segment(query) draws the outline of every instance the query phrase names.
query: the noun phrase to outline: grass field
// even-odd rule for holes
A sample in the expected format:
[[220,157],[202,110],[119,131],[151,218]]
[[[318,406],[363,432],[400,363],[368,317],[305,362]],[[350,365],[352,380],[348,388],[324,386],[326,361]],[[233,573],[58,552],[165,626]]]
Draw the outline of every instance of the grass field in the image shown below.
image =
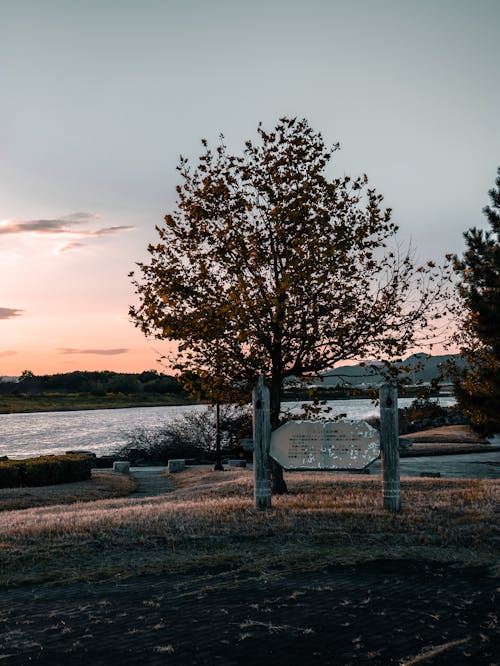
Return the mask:
[[[499,547],[498,513],[500,482],[488,480],[402,478],[402,512],[392,515],[382,509],[380,479],[348,475],[331,477],[319,473],[295,473],[287,478],[290,494],[273,498],[273,510],[259,513],[253,509],[253,478],[249,470],[235,468],[220,472],[195,468],[173,477],[176,490],[164,496],[148,498],[117,498],[4,511],[0,512],[0,585],[14,585],[24,583],[89,580],[103,578],[124,578],[142,573],[177,572],[189,573],[231,570],[255,574],[304,568],[310,571],[332,563],[352,563],[382,558],[393,559],[406,558],[469,565],[487,565],[497,572]],[[15,489],[20,495],[28,489]]]

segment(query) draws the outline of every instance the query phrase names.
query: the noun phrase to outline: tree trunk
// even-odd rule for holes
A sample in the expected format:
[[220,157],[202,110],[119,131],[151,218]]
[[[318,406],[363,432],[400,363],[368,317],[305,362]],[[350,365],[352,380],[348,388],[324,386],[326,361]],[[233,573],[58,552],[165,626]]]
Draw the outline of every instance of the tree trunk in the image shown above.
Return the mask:
[[288,493],[288,489],[285,481],[283,475],[283,468],[274,459],[270,458],[271,468],[271,487],[272,493],[277,495],[284,494]]
[[[271,378],[270,397],[270,409],[271,431],[275,430],[280,424],[280,414],[282,387],[282,382],[281,375],[274,372]],[[271,486],[273,494],[284,494],[288,493],[287,486],[283,476],[283,468],[274,459],[270,458],[271,478]]]

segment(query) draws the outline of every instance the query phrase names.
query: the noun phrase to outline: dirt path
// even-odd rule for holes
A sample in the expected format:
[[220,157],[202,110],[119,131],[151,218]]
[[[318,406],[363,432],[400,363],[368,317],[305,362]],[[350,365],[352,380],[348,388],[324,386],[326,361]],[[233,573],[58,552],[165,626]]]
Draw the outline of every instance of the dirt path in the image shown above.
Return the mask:
[[133,664],[220,665],[281,664],[395,665],[415,663],[420,654],[428,655],[417,663],[479,666],[499,664],[500,648],[498,629],[498,582],[481,569],[460,570],[425,562],[380,561],[349,567],[336,566],[322,572],[263,574],[259,579],[238,579],[229,573],[188,577],[169,575],[144,577],[122,581],[3,590],[0,614],[0,664],[10,666],[26,664],[124,666]]

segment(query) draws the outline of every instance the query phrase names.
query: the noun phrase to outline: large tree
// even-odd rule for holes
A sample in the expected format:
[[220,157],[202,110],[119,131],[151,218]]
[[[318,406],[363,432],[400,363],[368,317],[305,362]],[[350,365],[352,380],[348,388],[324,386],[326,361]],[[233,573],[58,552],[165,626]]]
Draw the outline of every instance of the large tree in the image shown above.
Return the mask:
[[[330,149],[305,120],[282,118],[271,132],[258,127],[258,142],[247,141],[242,155],[231,155],[222,140],[214,153],[203,140],[204,151],[195,167],[181,157],[177,205],[158,230],[159,241],[149,246],[150,263],[139,263],[139,277],[133,277],[140,304],[130,309],[133,321],[148,335],[178,342],[177,369],[192,372],[221,397],[235,387],[240,391],[253,385],[259,373],[265,374],[270,388],[272,428],[278,427],[284,378],[319,372],[344,359],[359,357],[396,358],[414,343],[418,330],[428,327],[439,306],[439,291],[431,285],[438,272],[431,262],[416,268],[410,253],[400,254],[394,241],[397,228],[391,221],[391,210],[382,208],[382,196],[369,187],[367,176],[329,178],[325,171],[338,145]],[[279,469],[273,469],[273,491],[285,489]]]
[[455,267],[460,279],[459,292],[462,310],[462,318],[459,335],[462,357],[467,361],[467,365],[456,373],[455,391],[460,407],[470,418],[473,425],[482,433],[489,434],[500,431],[500,168],[497,169],[496,187],[489,191],[491,204],[483,209],[490,226],[489,230],[472,228],[464,233],[467,248],[461,259],[456,258]]

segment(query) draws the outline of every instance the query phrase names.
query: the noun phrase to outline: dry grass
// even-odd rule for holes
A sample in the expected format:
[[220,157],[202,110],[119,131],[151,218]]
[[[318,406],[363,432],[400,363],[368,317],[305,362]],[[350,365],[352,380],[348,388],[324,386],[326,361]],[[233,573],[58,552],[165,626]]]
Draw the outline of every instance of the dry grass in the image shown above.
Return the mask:
[[29,487],[0,489],[0,511],[29,508],[50,505],[92,501],[100,499],[125,496],[131,493],[136,487],[135,483],[129,476],[105,470],[93,470],[91,480],[71,483],[39,487]]
[[460,453],[465,453],[488,450],[490,446],[486,440],[482,439],[467,425],[454,425],[452,426],[444,426],[408,434],[402,436],[402,439],[412,439],[413,443],[408,451],[408,455],[428,455]]
[[230,570],[258,575],[294,568],[323,567],[333,562],[351,562],[382,557],[424,559],[467,564],[495,565],[499,546],[496,510],[498,504],[500,483],[491,480],[429,479],[402,479],[403,511],[392,515],[382,509],[380,479],[355,475],[331,476],[319,473],[298,473],[287,476],[290,494],[273,498],[273,509],[267,513],[253,510],[251,471],[234,468],[223,472],[195,469],[173,476],[176,491],[164,496],[149,498],[125,498],[4,512],[0,516],[0,583],[7,584],[26,582],[88,579],[166,570],[189,573]]

